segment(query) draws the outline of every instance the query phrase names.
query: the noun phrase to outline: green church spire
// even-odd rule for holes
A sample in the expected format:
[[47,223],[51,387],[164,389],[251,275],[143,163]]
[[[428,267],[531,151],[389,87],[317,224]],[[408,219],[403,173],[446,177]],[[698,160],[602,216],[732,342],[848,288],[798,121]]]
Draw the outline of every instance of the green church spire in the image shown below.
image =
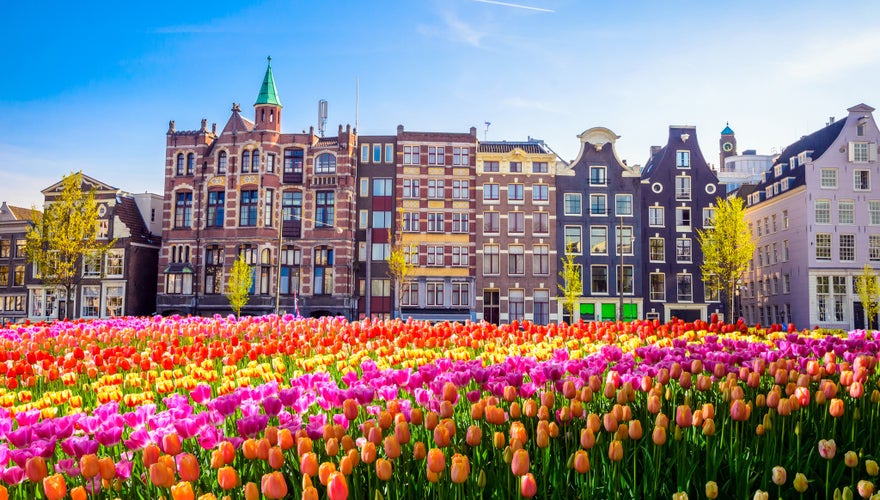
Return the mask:
[[271,57],[269,55],[267,68],[263,82],[257,99],[254,105],[273,105],[282,106],[278,97],[278,95],[271,66]]

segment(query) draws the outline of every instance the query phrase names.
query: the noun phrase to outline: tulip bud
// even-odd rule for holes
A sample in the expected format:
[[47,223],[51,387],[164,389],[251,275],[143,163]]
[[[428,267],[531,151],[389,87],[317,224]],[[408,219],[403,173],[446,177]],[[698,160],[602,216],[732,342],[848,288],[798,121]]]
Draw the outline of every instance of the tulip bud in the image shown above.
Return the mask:
[[787,474],[785,469],[781,466],[775,466],[772,470],[772,482],[778,486],[784,485],[787,479]]
[[880,471],[880,467],[876,461],[872,460],[866,460],[865,462],[866,472],[871,476],[877,476]]
[[706,497],[710,499],[714,499],[718,497],[719,492],[717,483],[714,481],[708,481],[705,486],[705,491]]
[[478,487],[482,489],[486,486],[487,480],[485,472],[482,468],[479,473],[477,483]]
[[806,477],[803,473],[798,472],[794,479],[793,484],[796,490],[800,493],[805,492],[808,488],[808,481]]
[[863,498],[869,498],[873,495],[874,489],[874,485],[872,482],[865,480],[860,480],[857,484],[857,490],[859,494]]
[[844,462],[846,466],[850,468],[854,468],[858,466],[859,460],[857,453],[851,450],[845,453],[844,458]]
[[833,439],[827,440],[823,439],[819,441],[818,448],[820,455],[824,458],[829,460],[835,457],[836,451],[836,444]]
[[842,500],[853,500],[853,493],[850,487],[849,486],[845,486],[842,492],[841,497]]

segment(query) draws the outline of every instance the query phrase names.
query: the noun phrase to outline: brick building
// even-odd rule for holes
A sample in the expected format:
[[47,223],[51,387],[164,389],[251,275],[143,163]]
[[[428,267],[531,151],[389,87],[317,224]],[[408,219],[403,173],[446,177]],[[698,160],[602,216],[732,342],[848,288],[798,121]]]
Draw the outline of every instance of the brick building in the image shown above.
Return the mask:
[[9,205],[4,201],[0,207],[0,326],[9,323],[19,322],[26,318],[26,307],[27,289],[25,285],[27,276],[26,269],[30,267],[27,263],[25,252],[25,241],[28,224],[33,218],[33,210]]
[[558,319],[556,307],[550,298],[556,295],[557,268],[556,221],[556,155],[539,142],[531,140],[526,142],[481,142],[478,147],[476,167],[477,200],[476,221],[476,317],[493,323],[529,320],[541,325]]
[[261,314],[278,311],[297,312],[305,316],[340,315],[352,318],[356,313],[354,273],[355,225],[356,133],[341,124],[335,137],[320,137],[311,128],[308,133],[282,133],[282,108],[270,64],[254,106],[253,121],[243,116],[239,104],[233,104],[228,121],[219,133],[213,125],[209,131],[206,119],[197,130],[177,130],[172,120],[166,135],[165,194],[163,212],[163,244],[160,260],[158,309],[161,314],[210,314],[231,312],[224,291],[230,269],[240,254],[253,269],[250,301],[243,307],[243,314]]

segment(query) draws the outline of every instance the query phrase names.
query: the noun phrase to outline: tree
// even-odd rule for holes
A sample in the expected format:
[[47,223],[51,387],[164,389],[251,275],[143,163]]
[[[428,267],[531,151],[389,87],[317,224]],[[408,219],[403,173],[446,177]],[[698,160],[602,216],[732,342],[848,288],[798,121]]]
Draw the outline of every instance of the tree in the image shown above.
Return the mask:
[[857,277],[856,285],[856,289],[861,301],[868,329],[873,330],[873,321],[880,310],[880,281],[877,274],[868,264],[865,264],[862,274]]
[[81,268],[85,259],[96,259],[100,263],[107,251],[115,245],[115,240],[104,242],[98,240],[98,205],[95,199],[95,188],[83,192],[83,176],[81,172],[67,174],[62,178],[60,194],[55,198],[47,200],[42,213],[36,210],[32,211],[33,217],[27,231],[25,250],[27,261],[35,267],[37,275],[45,285],[64,288],[65,294],[65,314],[70,317],[71,305],[75,289],[83,277]]
[[703,280],[707,287],[712,287],[722,293],[727,301],[727,313],[731,321],[734,314],[734,303],[735,293],[747,269],[756,247],[756,242],[749,230],[744,214],[744,206],[742,198],[734,197],[730,199],[718,198],[714,216],[711,222],[712,227],[697,231],[698,239],[703,255],[703,262],[700,267],[703,276]]
[[390,246],[388,256],[386,260],[389,268],[388,273],[394,282],[394,287],[396,296],[395,313],[396,317],[400,317],[401,313],[401,306],[406,290],[405,285],[412,276],[416,267],[414,263],[410,262],[408,254],[412,255],[413,244],[403,242],[402,227],[402,220],[403,210],[398,210],[397,219],[394,232],[389,228],[389,238]]
[[561,258],[562,270],[558,273],[563,283],[558,286],[563,298],[563,309],[568,312],[570,321],[574,323],[574,310],[578,300],[583,292],[581,266],[575,262],[575,253],[577,249],[574,243],[569,243],[566,247],[565,255]]
[[251,268],[244,259],[244,255],[240,254],[234,263],[228,280],[225,295],[229,301],[231,307],[237,316],[240,316],[242,307],[249,301],[250,291],[253,281]]

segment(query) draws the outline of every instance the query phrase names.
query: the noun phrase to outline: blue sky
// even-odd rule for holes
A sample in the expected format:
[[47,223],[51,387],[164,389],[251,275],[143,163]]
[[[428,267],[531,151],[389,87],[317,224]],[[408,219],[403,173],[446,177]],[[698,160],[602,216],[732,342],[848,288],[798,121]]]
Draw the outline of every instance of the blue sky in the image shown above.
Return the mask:
[[829,116],[841,117],[857,102],[880,106],[880,30],[875,29],[880,5],[874,2],[601,2],[572,0],[327,2],[301,1],[234,2],[221,0],[209,3],[165,2],[11,2],[3,8],[7,22],[0,34],[0,199],[25,207],[41,202],[39,191],[74,169],[130,192],[162,192],[165,131],[172,118],[180,129],[196,129],[202,117],[223,126],[235,101],[248,113],[257,96],[269,54],[284,109],[283,130],[295,133],[316,124],[318,99],[329,100],[328,131],[355,120],[355,80],[359,81],[358,127],[361,134],[391,134],[400,123],[410,130],[466,131],[473,125],[490,140],[524,140],[529,136],[542,138],[567,161],[577,155],[579,133],[594,126],[607,126],[619,135],[618,153],[631,164],[645,164],[651,144],[665,144],[669,125],[695,124],[705,157],[717,163],[718,135],[727,122],[736,131],[739,147],[770,153],[825,125]]

